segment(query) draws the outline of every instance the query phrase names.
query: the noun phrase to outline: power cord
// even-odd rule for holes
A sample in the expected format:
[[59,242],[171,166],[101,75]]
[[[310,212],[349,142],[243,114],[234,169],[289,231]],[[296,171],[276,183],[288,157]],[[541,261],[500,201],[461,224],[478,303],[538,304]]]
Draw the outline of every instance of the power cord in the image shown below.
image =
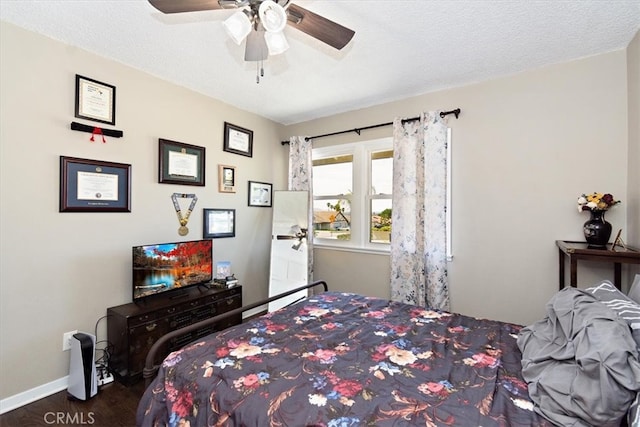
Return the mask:
[[[99,387],[110,383],[114,381],[114,378],[108,367],[111,354],[112,345],[106,340],[101,340],[96,342],[96,352],[100,351],[102,352],[102,356],[96,359],[95,362],[97,378],[97,382]],[[95,324],[94,333],[97,338],[97,333],[98,325],[100,321],[107,318],[109,316],[101,316]],[[98,345],[103,343],[105,344],[105,348],[98,348]]]

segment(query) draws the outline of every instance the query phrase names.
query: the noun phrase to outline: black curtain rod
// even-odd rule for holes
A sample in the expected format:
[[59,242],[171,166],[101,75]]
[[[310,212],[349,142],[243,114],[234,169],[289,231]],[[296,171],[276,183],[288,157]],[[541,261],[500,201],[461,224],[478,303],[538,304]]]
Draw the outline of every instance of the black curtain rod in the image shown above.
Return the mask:
[[[366,130],[382,127],[393,125],[393,122],[388,122],[364,127],[324,134],[315,136],[307,137],[304,139],[308,140],[320,138],[353,132],[354,132],[360,135],[361,131]],[[440,112],[440,116],[444,117],[451,114],[454,114],[457,120],[461,111],[460,108],[458,108],[450,111]],[[402,119],[402,123],[404,123],[419,120],[421,117],[412,117],[414,118]],[[290,143],[289,141],[281,141],[281,145],[286,145]]]

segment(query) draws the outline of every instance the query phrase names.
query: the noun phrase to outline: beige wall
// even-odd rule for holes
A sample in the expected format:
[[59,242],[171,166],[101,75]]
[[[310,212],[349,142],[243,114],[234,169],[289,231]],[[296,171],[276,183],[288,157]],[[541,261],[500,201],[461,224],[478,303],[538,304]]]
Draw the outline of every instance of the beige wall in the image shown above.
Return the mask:
[[[627,56],[628,104],[628,135],[629,139],[628,160],[628,188],[627,199],[628,230],[627,237],[629,242],[633,242],[636,247],[640,247],[640,30],[630,44],[627,50]],[[640,274],[640,266],[635,266],[633,273]]]
[[[457,121],[450,115],[453,142],[452,213],[454,258],[449,267],[452,311],[526,324],[543,317],[545,304],[558,288],[558,258],[555,240],[582,240],[582,225],[589,215],[577,212],[576,199],[583,192],[604,191],[624,200],[638,184],[628,180],[627,169],[638,169],[638,158],[628,160],[627,125],[627,68],[625,51],[618,51],[486,82],[452,89],[287,127],[291,135],[316,135],[391,121],[395,117],[413,117],[426,110],[462,108],[462,113]],[[377,255],[316,249],[315,277],[325,279],[335,288],[377,295],[388,294],[389,263]],[[315,140],[314,147],[376,138],[391,135],[391,127]],[[620,227],[629,244],[639,244],[637,236],[630,239],[625,234],[638,216],[628,217],[626,201],[606,214],[616,232]],[[581,285],[590,285],[600,278],[614,279],[610,265],[580,265],[578,279]],[[362,271],[368,276],[363,284]]]
[[[631,110],[638,111],[637,85],[634,90],[635,107],[627,98],[627,73],[637,69],[638,41],[634,42],[635,53],[620,51],[464,87],[434,93],[309,122],[287,128],[97,56],[1,23],[0,196],[0,400],[66,376],[69,356],[61,351],[62,332],[75,329],[91,331],[108,306],[130,302],[130,247],[141,243],[180,240],[170,198],[171,192],[197,192],[199,201],[189,225],[193,239],[201,237],[203,207],[237,208],[237,237],[214,241],[216,260],[230,260],[243,285],[244,302],[253,302],[267,294],[271,210],[246,207],[246,180],[273,182],[275,190],[286,188],[286,149],[278,141],[293,135],[313,135],[389,121],[395,116],[412,117],[424,110],[462,108],[460,119],[449,121],[453,131],[453,260],[449,267],[453,309],[459,312],[528,324],[542,315],[545,303],[557,288],[557,256],[554,239],[581,239],[581,225],[588,218],[576,211],[575,200],[581,192],[598,190],[637,200],[637,160],[627,158],[638,151],[638,138],[631,142]],[[133,213],[58,213],[58,158],[62,155],[129,163],[133,166]],[[316,249],[316,278],[326,279],[331,288],[387,297],[389,269],[388,256]],[[110,138],[107,144],[88,142],[89,134],[68,130],[73,117],[74,75],[78,73],[117,86],[117,129],[123,129],[125,138]],[[203,188],[157,184],[157,138],[166,138],[207,147],[207,186]],[[222,124],[225,120],[255,131],[253,159],[222,152]],[[217,163],[237,165],[239,192],[234,195],[217,193]],[[639,236],[626,235],[637,215],[623,204],[606,215],[615,228],[623,228],[629,243],[639,246]],[[319,140],[314,146],[389,136],[390,128]],[[600,276],[612,278],[608,265],[579,270],[581,283],[590,284]],[[104,319],[98,326],[99,339],[104,338]]]
[[[93,332],[97,320],[106,314],[106,307],[131,302],[131,249],[133,245],[202,238],[202,208],[233,208],[237,210],[236,238],[214,240],[214,259],[231,261],[233,270],[243,283],[244,302],[254,302],[267,296],[270,243],[271,209],[247,208],[247,180],[272,182],[275,189],[286,189],[286,148],[280,145],[279,125],[117,63],[4,23],[0,25],[1,70],[0,139],[1,216],[0,337],[0,399],[66,376],[69,362],[68,352],[61,351],[63,333],[72,330]],[[132,213],[58,213],[60,155],[132,164]],[[116,85],[117,115],[116,129],[124,130],[124,138],[108,138],[107,143],[89,141],[90,134],[69,130],[70,122],[79,120],[74,118],[75,73]],[[206,147],[206,187],[158,184],[158,137]],[[253,158],[221,151],[224,120],[254,130]],[[195,193],[199,199],[189,222],[190,234],[184,238],[177,234],[178,223],[170,197],[173,192]],[[226,194],[217,192],[217,164],[237,166],[237,194]],[[105,339],[106,321],[99,323],[98,339]]]

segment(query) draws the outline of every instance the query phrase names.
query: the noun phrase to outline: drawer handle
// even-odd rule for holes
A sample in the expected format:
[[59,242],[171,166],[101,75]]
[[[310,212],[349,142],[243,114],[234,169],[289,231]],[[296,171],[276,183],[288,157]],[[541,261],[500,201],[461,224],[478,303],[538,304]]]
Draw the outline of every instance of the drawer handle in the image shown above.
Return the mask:
[[152,331],[156,328],[157,324],[156,323],[152,323],[154,324],[146,325],[146,330],[148,331]]

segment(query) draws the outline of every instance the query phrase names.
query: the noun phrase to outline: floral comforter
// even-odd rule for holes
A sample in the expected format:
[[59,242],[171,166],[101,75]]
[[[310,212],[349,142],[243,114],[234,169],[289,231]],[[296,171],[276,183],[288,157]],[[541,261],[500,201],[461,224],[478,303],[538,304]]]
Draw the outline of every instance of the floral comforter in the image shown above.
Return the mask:
[[551,426],[535,413],[521,375],[521,354],[515,341],[521,326],[431,310],[420,307],[352,294],[328,292],[302,301],[294,305],[209,336],[169,355],[162,365],[157,377],[145,392],[138,408],[137,423],[142,426],[254,426],[258,427],[343,426]]

